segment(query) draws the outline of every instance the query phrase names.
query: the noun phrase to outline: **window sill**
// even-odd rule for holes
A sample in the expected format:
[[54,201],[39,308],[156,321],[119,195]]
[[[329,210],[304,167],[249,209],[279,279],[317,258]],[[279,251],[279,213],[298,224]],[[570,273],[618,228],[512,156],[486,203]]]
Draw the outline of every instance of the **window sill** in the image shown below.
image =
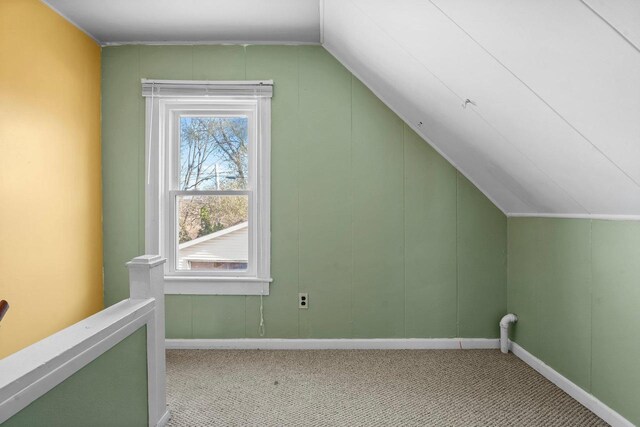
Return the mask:
[[272,279],[266,279],[250,277],[227,277],[223,278],[195,277],[165,276],[165,294],[170,295],[269,295],[269,290]]

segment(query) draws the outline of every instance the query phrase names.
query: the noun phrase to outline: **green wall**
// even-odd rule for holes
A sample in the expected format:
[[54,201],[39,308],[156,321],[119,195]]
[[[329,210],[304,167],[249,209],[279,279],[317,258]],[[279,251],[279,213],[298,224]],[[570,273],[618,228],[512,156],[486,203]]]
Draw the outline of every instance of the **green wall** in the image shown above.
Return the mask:
[[509,218],[508,226],[508,309],[520,318],[513,331],[513,339],[534,355],[634,423],[640,424],[640,407],[638,403],[640,374],[640,222],[568,219],[524,218]]
[[45,394],[4,423],[2,427],[78,427],[125,426],[129,427],[148,426],[148,407],[146,345],[146,326],[138,330]]
[[[139,78],[232,80],[272,78],[275,82],[272,119],[272,288],[264,303],[267,337],[497,337],[497,323],[506,310],[506,217],[321,46],[122,46],[103,48],[103,153],[105,304],[111,304],[128,297],[128,280],[124,262],[144,252],[144,107]],[[167,337],[172,338],[232,338],[257,336],[260,297],[228,296],[167,296]],[[297,308],[297,292],[309,292],[310,308],[302,311]]]
[[[521,318],[514,330],[514,340],[562,374],[634,422],[640,423],[640,407],[636,403],[640,354],[640,223],[632,222],[523,218],[506,219],[486,198],[320,46],[125,46],[103,48],[103,151],[105,302],[111,304],[128,297],[127,261],[144,252],[144,108],[139,78],[235,80],[248,79],[274,79],[275,87],[272,122],[272,293],[264,299],[267,337],[496,337],[498,320],[507,307]],[[259,296],[167,296],[167,337],[172,338],[223,338],[258,337]],[[310,292],[310,309],[297,309],[297,292]],[[506,262],[508,233],[508,289]]]

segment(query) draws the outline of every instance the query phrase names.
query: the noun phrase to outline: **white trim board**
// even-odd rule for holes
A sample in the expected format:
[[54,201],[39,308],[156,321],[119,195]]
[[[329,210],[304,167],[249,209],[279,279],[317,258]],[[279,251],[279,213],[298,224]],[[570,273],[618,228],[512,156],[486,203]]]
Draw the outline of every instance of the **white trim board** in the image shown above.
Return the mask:
[[619,215],[597,214],[562,214],[540,213],[508,213],[506,217],[513,218],[523,217],[526,218],[549,218],[572,219],[584,219],[601,220],[624,221],[640,221],[640,215]]
[[510,341],[512,353],[561,389],[613,427],[632,427],[635,425],[592,395],[559,373],[516,343]]
[[128,41],[106,42],[101,43],[101,47],[107,47],[131,45],[164,46],[212,46],[247,46],[260,45],[297,46],[318,46],[322,44],[319,42],[308,42],[286,41],[259,41],[243,40],[231,41],[227,40],[215,41],[174,41],[168,40],[166,41]]
[[169,411],[167,410],[162,416],[158,422],[157,421],[156,427],[165,427],[168,423],[171,418],[171,415]]
[[319,20],[320,40],[320,45],[324,45],[324,0],[319,0],[318,4],[319,8]]
[[273,279],[247,278],[248,279],[230,277],[226,280],[216,280],[214,285],[205,278],[200,280],[196,277],[191,277],[185,278],[166,276],[164,290],[166,295],[259,295],[268,296],[270,292],[270,284]]
[[427,338],[393,339],[275,339],[166,339],[166,349],[200,349],[223,350],[350,350],[369,350],[378,349],[382,350],[419,349],[496,349],[500,347],[499,339],[467,338],[441,338],[431,339]]

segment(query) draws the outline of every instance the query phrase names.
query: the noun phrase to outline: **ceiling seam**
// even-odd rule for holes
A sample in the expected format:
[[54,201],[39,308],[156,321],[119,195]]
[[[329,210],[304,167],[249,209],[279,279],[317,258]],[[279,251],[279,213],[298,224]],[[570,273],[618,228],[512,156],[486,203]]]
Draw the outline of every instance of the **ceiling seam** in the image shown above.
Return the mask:
[[397,45],[407,54],[423,67],[430,74],[455,96],[461,101],[465,99],[459,95],[441,79],[406,49],[404,48],[402,44],[393,37],[372,18],[361,8],[353,1],[351,0],[349,2],[357,9],[370,21],[377,27],[385,34]]
[[501,66],[522,84],[569,126],[589,144],[630,180],[640,189],[640,184],[596,145],[573,125],[561,114],[547,102],[547,101],[520,78],[494,55],[473,37],[460,25],[431,0],[427,0],[449,20],[456,26],[476,44],[491,57]]
[[[474,109],[474,113],[493,130],[506,142],[521,155],[536,169],[544,176],[548,179],[561,191],[585,211],[592,213],[579,202],[562,186],[535,162],[500,132],[485,118],[478,111]],[[434,73],[421,61],[413,55],[397,40],[393,37],[362,9],[351,0],[350,3],[374,24],[408,55],[428,72],[461,101],[464,99],[459,95]],[[530,205],[517,194],[507,189],[512,195],[518,199],[525,205]],[[436,9],[441,10],[430,0],[429,1]],[[463,31],[460,27],[447,16],[447,18]]]
[[599,18],[614,31],[637,51],[640,53],[640,47],[636,46],[635,43],[628,38],[610,22],[599,13],[584,0],[579,0],[580,2]]

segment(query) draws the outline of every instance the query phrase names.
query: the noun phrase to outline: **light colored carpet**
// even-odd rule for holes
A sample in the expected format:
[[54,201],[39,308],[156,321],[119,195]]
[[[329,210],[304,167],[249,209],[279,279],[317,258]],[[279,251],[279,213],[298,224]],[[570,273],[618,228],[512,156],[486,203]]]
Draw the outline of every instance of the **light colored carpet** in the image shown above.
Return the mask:
[[503,355],[497,350],[491,350],[309,351],[256,351],[168,350],[167,354],[168,400],[172,417],[169,425],[177,427],[194,426],[605,426],[604,422],[513,355]]

